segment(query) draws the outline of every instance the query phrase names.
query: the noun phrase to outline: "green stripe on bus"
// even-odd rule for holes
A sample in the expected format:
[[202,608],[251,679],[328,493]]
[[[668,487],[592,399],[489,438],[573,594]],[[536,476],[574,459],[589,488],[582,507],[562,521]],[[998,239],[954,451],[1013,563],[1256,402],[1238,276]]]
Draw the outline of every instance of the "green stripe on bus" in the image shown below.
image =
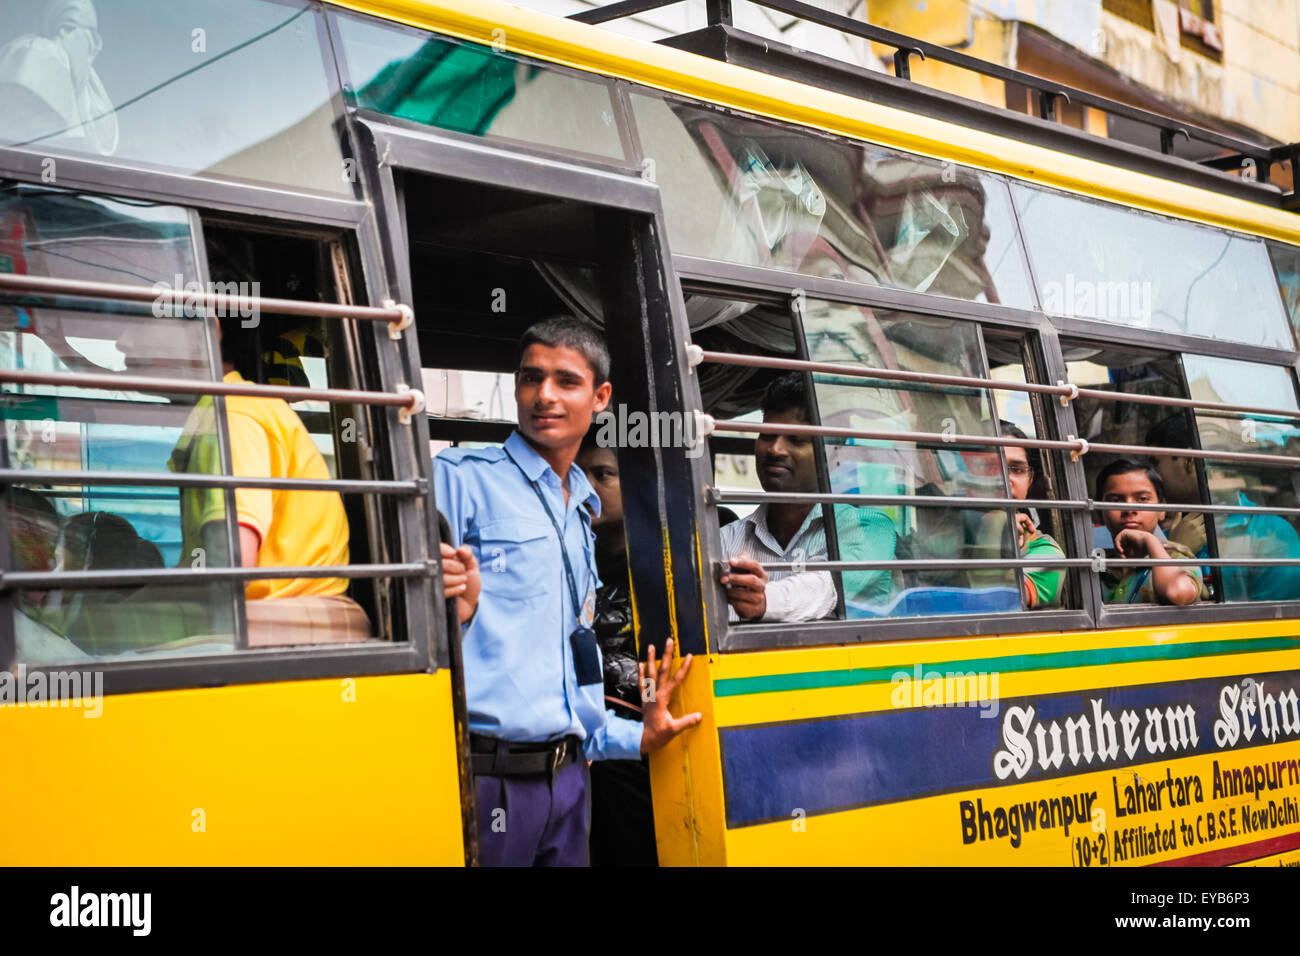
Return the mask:
[[923,677],[927,671],[997,672],[1003,673],[1171,659],[1292,649],[1300,646],[1300,637],[1275,637],[1163,645],[1159,647],[1127,647],[1017,655],[956,661],[934,664],[902,664],[888,667],[844,669],[721,679],[713,681],[715,697],[725,697],[784,691],[829,688],[891,681],[896,674],[914,675],[916,666],[920,666]]

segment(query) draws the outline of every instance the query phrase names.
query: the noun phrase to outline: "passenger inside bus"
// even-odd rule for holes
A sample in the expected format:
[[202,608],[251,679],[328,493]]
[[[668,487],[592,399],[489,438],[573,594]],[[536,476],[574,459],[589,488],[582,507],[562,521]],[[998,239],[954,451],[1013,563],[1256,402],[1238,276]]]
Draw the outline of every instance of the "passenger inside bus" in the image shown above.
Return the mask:
[[[1054,607],[1060,605],[1065,574],[1064,568],[1026,569],[1023,578],[1023,593],[1026,609],[1036,609]],[[1054,539],[1040,530],[1037,511],[1031,509],[1016,511],[1018,553],[1020,557],[1064,558],[1064,552]],[[1020,500],[1025,500],[1034,481],[1039,457],[1037,450],[1009,446],[1004,448],[1011,497]],[[1023,439],[1029,438],[1025,432],[1011,422],[1003,420],[999,424],[1003,435]]]
[[[809,621],[833,616],[838,599],[834,581],[828,572],[765,571],[760,562],[825,561],[828,553],[822,511],[812,504],[764,503],[750,515],[721,529],[722,552],[728,557],[731,570],[719,577],[726,590],[731,621]],[[816,493],[818,489],[814,443],[809,436],[760,433],[755,444],[755,464],[764,492]],[[763,421],[774,424],[809,424],[807,387],[802,373],[790,373],[772,380],[762,401]]]
[[[337,492],[240,488],[234,494],[242,567],[345,566],[349,561],[349,528],[341,497]],[[364,610],[346,594],[348,583],[344,578],[282,578],[250,581],[246,586],[249,646],[259,646],[365,640],[371,632]],[[329,470],[298,415],[282,399],[232,396],[225,399],[233,475],[244,477],[329,479]],[[225,519],[225,495],[220,489],[191,489],[182,494],[183,555],[206,546],[205,527],[221,527]],[[246,334],[238,317],[224,317],[219,324],[225,382],[246,382],[243,373],[256,367],[256,337]],[[173,471],[211,473],[208,457],[218,453],[212,428],[189,427],[172,455]],[[211,416],[213,405],[206,397],[196,405],[193,416]]]
[[[629,575],[618,458],[615,448],[599,446],[595,429],[588,431],[576,461],[601,501],[600,514],[592,517],[597,571],[602,583],[597,590],[593,625],[602,654],[605,701],[616,713],[633,720],[641,720],[642,690]],[[593,866],[657,866],[648,757],[638,760],[609,760],[593,762],[590,768],[591,814],[589,842],[590,862]]]
[[[1219,557],[1300,559],[1300,537],[1293,526],[1281,516],[1262,513],[1257,515],[1231,514],[1215,528]],[[1246,601],[1293,600],[1300,596],[1300,566],[1233,566],[1221,568],[1224,599],[1228,601]],[[1196,504],[1202,500],[1195,459],[1181,456],[1162,456],[1155,462],[1171,502]],[[1204,515],[1196,512],[1170,512],[1161,524],[1169,540],[1182,545],[1199,558],[1210,555]],[[1189,415],[1179,412],[1162,420],[1147,431],[1147,443],[1152,447],[1193,448],[1194,444]],[[1236,491],[1233,503],[1250,508],[1258,505],[1242,491]],[[1217,465],[1216,472],[1224,471]]]
[[[1131,603],[1187,605],[1208,597],[1200,568],[1164,565],[1144,568],[1127,567],[1107,569],[1101,573],[1103,597],[1107,603]],[[1126,510],[1122,508],[1102,512],[1115,547],[1106,551],[1108,557],[1167,559],[1196,557],[1189,549],[1173,541],[1162,541],[1155,533],[1158,524],[1164,517],[1164,511]],[[1163,480],[1147,461],[1121,458],[1106,466],[1096,478],[1096,497],[1102,501],[1115,504],[1156,504],[1165,500]]]

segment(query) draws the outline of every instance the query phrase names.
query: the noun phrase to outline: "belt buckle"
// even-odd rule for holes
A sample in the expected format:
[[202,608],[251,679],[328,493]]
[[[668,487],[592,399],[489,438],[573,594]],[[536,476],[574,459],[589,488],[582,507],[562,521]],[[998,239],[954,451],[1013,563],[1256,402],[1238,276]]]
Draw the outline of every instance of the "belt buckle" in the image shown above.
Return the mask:
[[551,755],[551,760],[550,773],[553,778],[563,764],[568,751],[568,738],[563,738],[554,745]]

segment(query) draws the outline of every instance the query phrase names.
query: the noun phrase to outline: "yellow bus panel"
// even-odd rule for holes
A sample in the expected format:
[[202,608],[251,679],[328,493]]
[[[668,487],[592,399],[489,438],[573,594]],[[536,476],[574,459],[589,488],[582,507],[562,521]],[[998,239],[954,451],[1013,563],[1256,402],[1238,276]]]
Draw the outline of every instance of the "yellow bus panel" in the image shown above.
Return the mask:
[[0,745],[9,755],[9,781],[0,798],[0,865],[460,865],[464,864],[450,670],[435,673],[289,682],[118,695],[103,697],[98,717],[87,707],[0,706]]

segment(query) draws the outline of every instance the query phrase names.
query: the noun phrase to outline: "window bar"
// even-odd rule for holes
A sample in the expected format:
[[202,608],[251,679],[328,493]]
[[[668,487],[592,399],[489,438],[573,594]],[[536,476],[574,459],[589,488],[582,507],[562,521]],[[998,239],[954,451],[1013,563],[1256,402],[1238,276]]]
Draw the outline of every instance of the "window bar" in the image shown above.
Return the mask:
[[1300,458],[1280,455],[1094,443],[1082,439],[1065,440],[1021,439],[999,436],[951,435],[930,432],[878,431],[833,428],[824,426],[756,423],[729,419],[709,421],[711,431],[729,431],[749,433],[803,434],[813,436],[856,438],[875,441],[911,442],[921,444],[988,446],[1035,448],[1070,452],[1079,456],[1090,452],[1119,455],[1169,457],[1194,457],[1216,460],[1275,465],[1294,468],[1300,466]]
[[1192,513],[1229,514],[1272,514],[1300,517],[1300,507],[1287,507],[1195,504],[1171,502],[1147,503],[1117,503],[1094,500],[1054,499],[1013,499],[946,496],[837,494],[753,491],[746,489],[714,489],[709,490],[710,499],[718,504],[741,503],[822,501],[857,505],[967,508],[971,509],[1009,507],[1053,508],[1071,511],[1093,511],[1116,510],[1155,511],[1179,510]]
[[980,378],[867,367],[862,365],[807,362],[802,360],[712,351],[701,352],[702,361],[715,364],[806,371],[843,376],[914,382],[922,384],[994,389],[1051,395],[1071,400],[1078,397],[1117,402],[1162,405],[1167,407],[1261,415],[1290,419],[1300,419],[1300,409],[1276,409],[1178,398],[1122,393],[1080,387],[1067,383],[1055,384],[1005,382]]
[[284,578],[344,578],[348,579],[428,577],[441,569],[436,562],[330,566],[210,568],[123,569],[88,571],[32,572],[0,572],[0,590],[28,589],[33,590],[48,590],[78,587],[188,583],[194,582],[276,580]]
[[29,275],[0,274],[0,291],[48,296],[65,296],[135,302],[143,304],[165,303],[171,306],[201,306],[230,315],[253,311],[294,316],[361,320],[387,322],[394,337],[400,337],[400,331],[413,324],[414,314],[410,307],[393,302],[377,307],[246,296],[236,296],[211,292],[187,291],[183,289],[150,287]]
[[[1045,558],[1041,559],[913,559],[868,561],[806,562],[800,566],[809,571],[847,571],[892,568],[921,570],[928,569],[951,569],[1062,568],[1076,567],[1091,568],[1093,564],[1092,558]],[[1155,559],[1124,558],[1106,559],[1106,567],[1123,567],[1146,568],[1167,566],[1176,567],[1300,567],[1300,558],[1221,558],[1177,558]],[[793,570],[793,562],[762,563],[766,570]]]
[[342,493],[367,493],[406,496],[422,496],[426,490],[423,481],[265,478],[186,473],[115,471],[65,471],[53,469],[0,469],[0,485],[112,485],[202,488],[255,488],[277,490],[331,491]]
[[115,391],[163,392],[200,395],[244,396],[282,399],[293,402],[311,400],[396,407],[413,413],[423,409],[423,395],[414,389],[404,393],[393,393],[346,389],[315,389],[307,387],[275,386],[243,382],[223,382],[122,375],[111,373],[52,372],[6,369],[0,371],[0,384],[39,385],[71,387]]

